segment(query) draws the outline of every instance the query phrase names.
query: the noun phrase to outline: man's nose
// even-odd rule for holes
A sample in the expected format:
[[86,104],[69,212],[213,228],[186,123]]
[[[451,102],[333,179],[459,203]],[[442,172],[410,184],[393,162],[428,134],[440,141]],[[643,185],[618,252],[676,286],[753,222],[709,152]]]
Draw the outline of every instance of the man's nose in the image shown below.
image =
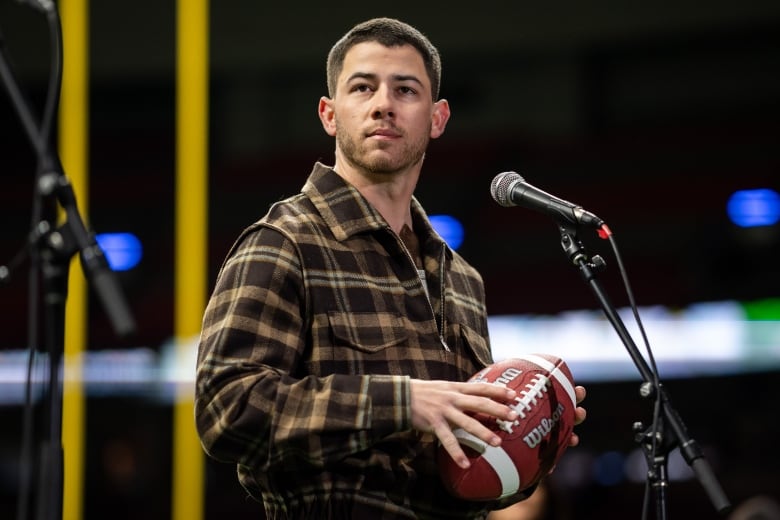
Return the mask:
[[392,90],[386,86],[380,86],[375,92],[373,98],[374,106],[372,110],[372,117],[379,119],[386,117],[394,117]]

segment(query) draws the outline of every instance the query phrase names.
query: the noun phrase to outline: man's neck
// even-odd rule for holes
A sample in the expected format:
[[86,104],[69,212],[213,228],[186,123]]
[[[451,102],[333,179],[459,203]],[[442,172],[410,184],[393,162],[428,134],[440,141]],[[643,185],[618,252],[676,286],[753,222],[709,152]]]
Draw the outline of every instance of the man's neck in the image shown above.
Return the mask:
[[412,225],[411,210],[411,200],[419,175],[419,169],[405,173],[401,172],[393,174],[362,173],[349,168],[344,168],[338,164],[333,168],[341,177],[354,186],[383,217],[394,231],[399,234],[405,224],[411,229]]

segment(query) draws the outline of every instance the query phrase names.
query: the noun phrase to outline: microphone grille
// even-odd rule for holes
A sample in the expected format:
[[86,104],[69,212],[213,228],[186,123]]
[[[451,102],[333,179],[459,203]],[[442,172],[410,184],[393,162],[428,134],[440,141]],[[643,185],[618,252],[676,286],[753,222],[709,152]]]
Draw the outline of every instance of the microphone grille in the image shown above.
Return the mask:
[[496,176],[491,183],[491,194],[494,200],[499,204],[506,207],[515,206],[509,195],[510,189],[513,184],[517,182],[523,182],[523,178],[515,172],[502,172]]

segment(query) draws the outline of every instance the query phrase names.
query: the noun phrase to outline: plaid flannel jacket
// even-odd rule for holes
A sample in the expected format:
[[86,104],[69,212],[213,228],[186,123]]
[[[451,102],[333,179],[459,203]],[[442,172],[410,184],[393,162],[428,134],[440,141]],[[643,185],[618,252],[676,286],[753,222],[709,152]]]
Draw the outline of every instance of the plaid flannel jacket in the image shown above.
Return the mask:
[[486,504],[460,501],[448,494],[440,483],[435,462],[436,440],[411,429],[409,378],[464,380],[491,362],[482,279],[459,255],[451,251],[434,231],[416,198],[412,204],[413,224],[418,234],[429,291],[425,290],[408,250],[379,214],[358,191],[329,168],[317,162],[301,193],[272,206],[267,215],[240,234],[221,268],[205,314],[199,351],[196,390],[196,422],[205,451],[215,459],[237,464],[240,482],[251,495],[264,503],[268,518],[470,518],[483,516]]

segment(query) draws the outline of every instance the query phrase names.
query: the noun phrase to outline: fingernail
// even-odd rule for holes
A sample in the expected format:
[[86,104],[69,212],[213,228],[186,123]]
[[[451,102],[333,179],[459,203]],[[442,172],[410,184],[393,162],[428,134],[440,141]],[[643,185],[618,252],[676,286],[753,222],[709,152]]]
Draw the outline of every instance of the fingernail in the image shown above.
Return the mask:
[[515,420],[518,416],[518,414],[515,410],[511,410],[508,415],[508,419],[511,421]]
[[500,445],[501,444],[501,440],[498,436],[494,436],[490,439],[489,443],[493,446],[495,447]]
[[459,464],[460,467],[464,469],[468,469],[470,466],[471,465],[469,460],[467,459],[469,458],[462,458],[464,459],[460,459]]

